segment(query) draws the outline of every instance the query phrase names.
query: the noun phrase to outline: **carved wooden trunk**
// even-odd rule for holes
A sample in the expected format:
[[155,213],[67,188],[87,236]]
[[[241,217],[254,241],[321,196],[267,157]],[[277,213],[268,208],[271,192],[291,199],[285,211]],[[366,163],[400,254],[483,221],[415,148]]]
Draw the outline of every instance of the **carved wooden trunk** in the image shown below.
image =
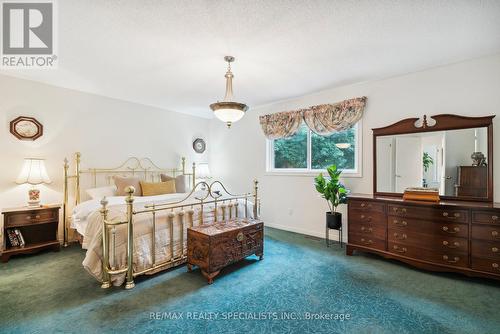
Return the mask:
[[187,243],[187,256],[188,270],[192,270],[192,265],[196,265],[200,268],[202,273],[207,279],[209,284],[213,283],[213,278],[219,273],[221,269],[230,264],[238,261],[250,255],[255,254],[261,259],[263,258],[263,221],[240,218],[236,218],[230,220],[188,228]]

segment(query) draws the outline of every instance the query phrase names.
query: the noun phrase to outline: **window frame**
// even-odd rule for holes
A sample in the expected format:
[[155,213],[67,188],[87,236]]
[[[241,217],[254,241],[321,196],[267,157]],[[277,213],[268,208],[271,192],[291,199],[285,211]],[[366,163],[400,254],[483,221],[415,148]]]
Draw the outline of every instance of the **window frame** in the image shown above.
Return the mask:
[[[307,137],[307,168],[274,168],[274,139],[266,139],[266,175],[300,176],[306,176],[317,175],[320,173],[326,173],[326,169],[312,169],[312,147],[311,149],[312,141],[312,130],[308,128]],[[362,142],[363,132],[362,119],[353,126],[357,127],[356,132],[355,164],[356,168],[351,170],[346,170],[342,172],[342,177],[362,177],[362,155],[363,149]]]

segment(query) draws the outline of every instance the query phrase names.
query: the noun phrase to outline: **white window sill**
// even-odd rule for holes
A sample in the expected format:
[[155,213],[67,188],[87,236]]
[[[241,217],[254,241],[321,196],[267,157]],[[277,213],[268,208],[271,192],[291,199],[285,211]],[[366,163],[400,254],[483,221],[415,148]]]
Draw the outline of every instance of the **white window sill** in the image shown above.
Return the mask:
[[[266,171],[263,175],[270,176],[300,176],[305,177],[318,176],[321,172],[324,176],[328,176],[327,170],[310,171],[287,171],[277,170],[273,170],[271,171]],[[362,177],[362,173],[358,172],[344,172],[341,174],[341,178],[360,178]]]

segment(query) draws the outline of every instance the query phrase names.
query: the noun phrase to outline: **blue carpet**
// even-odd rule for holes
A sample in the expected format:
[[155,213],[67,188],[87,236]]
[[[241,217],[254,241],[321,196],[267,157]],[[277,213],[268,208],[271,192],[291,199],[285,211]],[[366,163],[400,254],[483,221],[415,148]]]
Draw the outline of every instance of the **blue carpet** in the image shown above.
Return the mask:
[[265,259],[261,261],[251,257],[224,270],[209,286],[198,270],[187,272],[185,265],[153,276],[137,278],[135,288],[130,291],[115,287],[104,291],[80,266],[85,253],[75,245],[58,253],[49,252],[37,255],[12,258],[8,264],[0,264],[0,333],[107,333],[111,332],[160,333],[399,333],[500,333],[500,284],[491,281],[467,278],[459,275],[430,273],[417,270],[396,262],[384,260],[375,256],[357,254],[349,258],[337,245],[327,249],[323,241],[301,235],[267,228],[265,244]]

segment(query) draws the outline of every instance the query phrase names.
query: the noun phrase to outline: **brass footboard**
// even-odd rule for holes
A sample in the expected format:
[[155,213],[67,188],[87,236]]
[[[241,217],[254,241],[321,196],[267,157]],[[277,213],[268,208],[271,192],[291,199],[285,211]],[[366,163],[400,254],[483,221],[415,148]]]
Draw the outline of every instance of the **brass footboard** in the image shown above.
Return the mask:
[[[253,200],[253,217],[257,218],[259,214],[258,181],[255,179],[253,193],[247,193],[238,195],[230,194],[221,182],[216,181],[209,184],[205,182],[197,183],[186,197],[178,202],[174,202],[146,205],[140,210],[134,210],[134,187],[126,187],[127,196],[125,200],[127,208],[126,220],[122,221],[108,220],[108,202],[105,197],[101,202],[102,228],[102,244],[103,250],[102,267],[102,288],[109,288],[111,284],[111,277],[115,275],[126,273],[126,281],[125,288],[130,289],[134,287],[134,277],[144,274],[170,268],[186,262],[187,256],[187,247],[184,241],[184,226],[191,227],[195,225],[194,216],[195,208],[199,210],[198,226],[204,224],[204,210],[207,205],[213,205],[214,222],[218,220],[219,212],[222,220],[230,219],[238,216],[239,201],[243,201],[245,217],[248,217],[248,210],[249,200]],[[134,271],[134,217],[140,214],[151,214],[152,222],[152,265],[148,268],[138,271]],[[169,236],[168,252],[171,256],[167,260],[157,263],[156,258],[156,235],[157,213],[167,211],[167,220]],[[119,269],[115,268],[116,261],[115,257],[116,247],[115,235],[117,226],[127,224],[127,247],[126,251],[127,265]],[[180,226],[180,240],[176,240],[174,236],[174,224],[176,220]],[[199,189],[205,191],[205,195],[201,197],[194,197],[195,192]],[[181,251],[175,254],[174,243],[180,241]]]

